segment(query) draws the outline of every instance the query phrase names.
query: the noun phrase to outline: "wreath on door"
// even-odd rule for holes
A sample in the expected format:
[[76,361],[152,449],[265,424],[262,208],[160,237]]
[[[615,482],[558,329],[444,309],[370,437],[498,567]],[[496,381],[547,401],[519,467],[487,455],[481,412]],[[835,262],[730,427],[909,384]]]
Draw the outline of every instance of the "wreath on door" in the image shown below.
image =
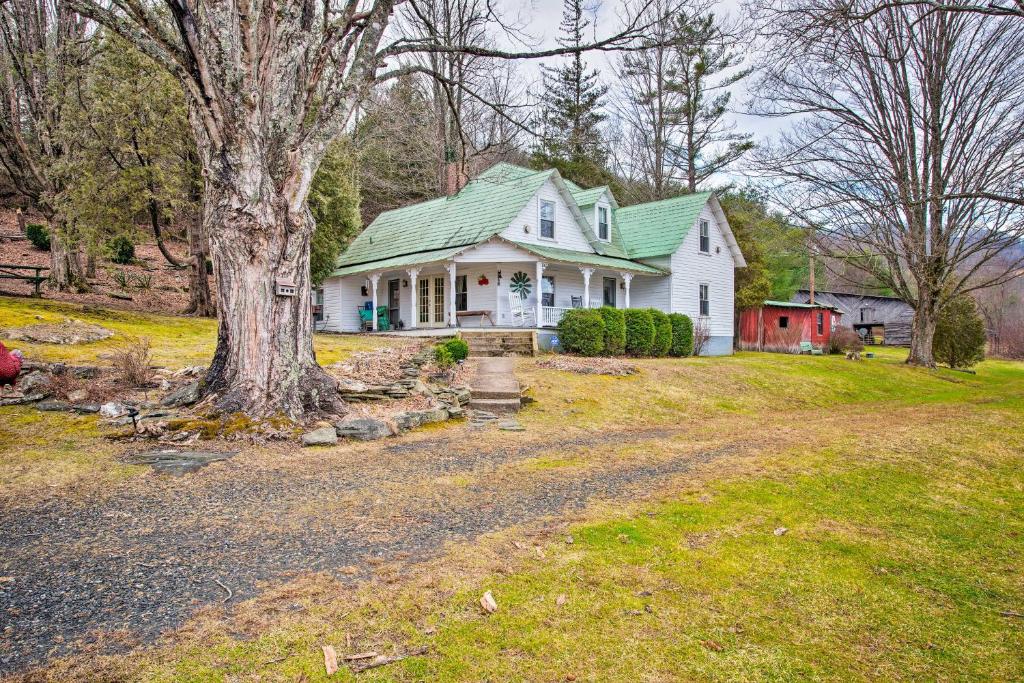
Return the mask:
[[529,275],[524,272],[520,271],[513,274],[510,281],[510,290],[525,299],[529,296],[532,287]]

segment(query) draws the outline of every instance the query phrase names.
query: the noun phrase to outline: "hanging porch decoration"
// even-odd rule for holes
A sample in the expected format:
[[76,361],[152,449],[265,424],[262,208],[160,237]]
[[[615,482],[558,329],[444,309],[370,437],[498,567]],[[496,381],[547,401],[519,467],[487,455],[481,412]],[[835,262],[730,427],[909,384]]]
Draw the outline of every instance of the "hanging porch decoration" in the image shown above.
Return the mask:
[[514,273],[511,277],[509,286],[511,291],[519,295],[524,299],[528,297],[531,291],[532,287],[530,278],[528,274],[521,271]]

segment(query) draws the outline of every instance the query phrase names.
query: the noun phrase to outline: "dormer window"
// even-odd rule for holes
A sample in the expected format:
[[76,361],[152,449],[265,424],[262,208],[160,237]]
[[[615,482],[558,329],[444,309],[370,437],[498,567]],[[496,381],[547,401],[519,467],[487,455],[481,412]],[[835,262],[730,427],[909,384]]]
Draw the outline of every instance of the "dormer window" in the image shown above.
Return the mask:
[[554,239],[555,223],[555,205],[553,201],[541,200],[540,205],[540,237],[547,239]]
[[710,253],[710,237],[709,222],[706,220],[700,220],[699,225],[699,249],[701,253]]
[[610,237],[608,217],[608,207],[598,207],[597,210],[598,236],[601,241],[609,241]]

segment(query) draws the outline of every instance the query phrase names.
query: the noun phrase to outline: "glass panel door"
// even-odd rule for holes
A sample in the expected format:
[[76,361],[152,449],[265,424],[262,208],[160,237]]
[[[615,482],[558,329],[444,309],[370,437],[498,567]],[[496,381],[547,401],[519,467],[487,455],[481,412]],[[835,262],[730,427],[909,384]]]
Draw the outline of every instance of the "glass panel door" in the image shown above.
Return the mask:
[[616,286],[617,282],[615,278],[606,278],[603,279],[603,304],[612,307],[616,307]]
[[445,320],[445,277],[435,277],[433,280],[433,289],[434,315],[433,322],[436,324],[443,324]]

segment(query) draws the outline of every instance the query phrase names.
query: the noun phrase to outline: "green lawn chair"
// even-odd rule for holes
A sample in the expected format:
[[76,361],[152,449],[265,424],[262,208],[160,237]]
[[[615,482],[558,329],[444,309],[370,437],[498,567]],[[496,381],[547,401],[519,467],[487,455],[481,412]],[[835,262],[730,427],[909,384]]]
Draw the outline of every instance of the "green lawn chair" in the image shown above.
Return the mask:
[[[358,309],[361,325],[362,331],[372,331],[372,309],[368,309],[363,306]],[[378,331],[385,331],[390,329],[390,324],[387,306],[378,306],[378,311],[377,315],[378,321]]]
[[823,355],[823,351],[820,349],[814,348],[809,341],[801,341],[800,344],[800,354]]

